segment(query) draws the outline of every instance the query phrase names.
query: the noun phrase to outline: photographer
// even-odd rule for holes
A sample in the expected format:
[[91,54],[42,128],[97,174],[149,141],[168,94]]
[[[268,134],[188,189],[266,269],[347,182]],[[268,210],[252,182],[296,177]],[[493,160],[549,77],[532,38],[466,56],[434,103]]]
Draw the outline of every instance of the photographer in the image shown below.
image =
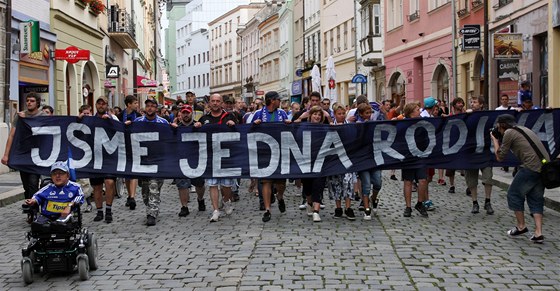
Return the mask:
[[538,137],[535,133],[526,127],[517,125],[515,119],[512,115],[505,114],[499,116],[496,121],[496,128],[491,132],[491,137],[494,148],[497,161],[503,161],[507,154],[511,150],[521,164],[518,172],[508,189],[507,195],[508,205],[510,209],[514,211],[517,222],[517,226],[507,232],[509,236],[518,236],[528,232],[525,222],[524,211],[525,196],[531,213],[535,221],[535,229],[530,240],[536,243],[543,243],[544,237],[542,234],[542,222],[544,203],[544,187],[540,175],[542,164],[541,160],[525,136],[517,130],[522,130],[535,144],[544,156],[545,160],[549,160],[548,153]]

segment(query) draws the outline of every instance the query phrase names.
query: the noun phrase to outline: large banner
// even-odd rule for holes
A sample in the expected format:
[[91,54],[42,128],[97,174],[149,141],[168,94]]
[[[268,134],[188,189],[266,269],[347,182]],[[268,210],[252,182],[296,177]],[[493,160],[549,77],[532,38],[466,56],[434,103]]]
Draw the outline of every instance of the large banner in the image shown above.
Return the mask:
[[293,178],[326,176],[378,167],[383,169],[429,167],[433,168],[470,169],[501,165],[515,165],[518,161],[511,155],[506,162],[500,164],[495,161],[489,132],[499,114],[514,114],[520,125],[527,126],[537,133],[554,158],[559,154],[560,122],[560,110],[509,111],[489,111],[458,115],[446,118],[421,118],[398,121],[387,121],[340,125],[264,123],[259,125],[237,125],[230,128],[224,125],[205,125],[198,129],[190,127],[173,128],[169,125],[140,122],[128,125],[95,117],[86,117],[80,122],[74,117],[53,117],[19,118],[8,166],[20,170],[48,175],[50,165],[56,161],[67,160],[70,152],[78,177],[95,177],[109,175],[136,177],[180,178],[185,177],[248,177]]

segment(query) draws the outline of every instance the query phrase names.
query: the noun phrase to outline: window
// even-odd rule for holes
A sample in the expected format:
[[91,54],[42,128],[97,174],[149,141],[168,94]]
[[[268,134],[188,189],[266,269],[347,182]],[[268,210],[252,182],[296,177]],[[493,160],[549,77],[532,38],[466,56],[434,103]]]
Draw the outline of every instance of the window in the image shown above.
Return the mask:
[[373,34],[377,36],[380,36],[382,32],[381,33],[380,18],[381,20],[380,4],[374,4],[373,7]]
[[442,6],[450,2],[450,0],[429,0],[429,9],[432,10],[433,10]]
[[419,0],[410,0],[409,15],[415,14],[419,9]]
[[348,36],[347,23],[346,21],[343,25],[344,36],[343,37],[344,46],[344,50],[347,50],[348,48]]
[[[388,30],[391,30],[400,26],[403,24],[403,5],[402,0],[389,0],[388,3],[388,14],[389,16],[387,20],[388,24],[387,23]],[[432,1],[436,1],[434,0],[429,0]]]
[[336,34],[337,32],[336,39],[337,37],[336,44],[336,48],[335,48],[338,53],[340,50],[341,35],[340,34],[340,25],[336,27]]

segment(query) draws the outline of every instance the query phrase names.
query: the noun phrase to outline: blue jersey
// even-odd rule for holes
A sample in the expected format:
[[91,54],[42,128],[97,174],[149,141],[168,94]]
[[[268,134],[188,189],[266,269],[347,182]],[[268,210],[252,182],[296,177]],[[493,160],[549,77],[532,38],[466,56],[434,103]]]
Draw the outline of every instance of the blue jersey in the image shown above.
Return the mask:
[[145,116],[142,116],[135,119],[134,122],[149,122],[160,123],[169,124],[169,122],[165,119],[157,115],[156,114],[156,118],[152,120],[147,119]]
[[272,112],[269,112],[266,106],[261,110],[256,111],[253,117],[253,122],[260,119],[263,122],[283,122],[289,119],[285,111],[281,109],[277,109]]
[[84,194],[79,184],[70,181],[62,187],[57,187],[55,184],[51,183],[44,187],[34,194],[33,199],[35,199],[40,207],[41,214],[48,217],[57,218],[68,205],[71,201],[77,204],[83,204],[84,200]]

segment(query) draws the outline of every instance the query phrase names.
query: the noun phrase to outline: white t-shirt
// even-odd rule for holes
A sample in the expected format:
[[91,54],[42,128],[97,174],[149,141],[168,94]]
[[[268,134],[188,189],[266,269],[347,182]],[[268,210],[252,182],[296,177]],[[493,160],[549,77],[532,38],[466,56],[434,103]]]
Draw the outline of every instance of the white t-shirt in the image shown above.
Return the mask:
[[512,108],[511,106],[506,107],[502,106],[497,107],[495,110],[508,110]]

